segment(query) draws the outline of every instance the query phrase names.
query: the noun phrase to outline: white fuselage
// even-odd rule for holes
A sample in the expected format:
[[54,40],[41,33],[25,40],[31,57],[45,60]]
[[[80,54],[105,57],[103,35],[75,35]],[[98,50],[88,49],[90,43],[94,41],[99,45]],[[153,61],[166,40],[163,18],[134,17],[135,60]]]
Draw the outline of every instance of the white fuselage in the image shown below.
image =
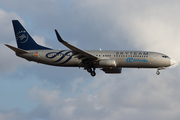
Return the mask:
[[[97,68],[114,67],[118,67],[140,68],[154,68],[167,67],[172,65],[172,59],[167,56],[163,54],[154,52],[138,51],[86,51],[98,57],[99,57],[100,62],[102,60],[115,60],[116,64],[117,65],[107,66],[109,65],[100,64],[95,62],[94,66]],[[36,62],[45,64],[50,65],[58,66],[77,67],[86,67],[84,66],[86,65],[82,64],[82,60],[77,58],[76,55],[73,55],[72,51],[66,50],[32,50],[28,52],[30,53],[24,54],[16,54],[20,57],[22,57],[30,61],[34,61]]]

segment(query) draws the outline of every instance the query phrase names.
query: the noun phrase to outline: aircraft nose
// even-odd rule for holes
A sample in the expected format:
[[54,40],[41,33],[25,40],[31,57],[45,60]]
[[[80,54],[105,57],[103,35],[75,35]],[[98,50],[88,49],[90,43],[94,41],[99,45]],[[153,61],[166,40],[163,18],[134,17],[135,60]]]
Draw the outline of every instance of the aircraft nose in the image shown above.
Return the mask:
[[170,59],[170,64],[171,66],[177,63],[176,62],[176,61],[172,59]]

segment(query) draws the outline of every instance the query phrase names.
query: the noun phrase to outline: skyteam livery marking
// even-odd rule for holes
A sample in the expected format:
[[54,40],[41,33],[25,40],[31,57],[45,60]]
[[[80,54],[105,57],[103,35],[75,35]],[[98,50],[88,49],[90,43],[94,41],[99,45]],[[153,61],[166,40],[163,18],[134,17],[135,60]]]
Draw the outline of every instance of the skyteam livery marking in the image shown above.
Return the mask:
[[19,31],[21,32],[17,33],[16,39],[20,42],[23,43],[27,42],[28,38],[28,36],[26,32],[27,31]]
[[127,55],[140,56],[148,56],[148,52],[131,52],[128,51],[124,52],[116,52],[116,55]]
[[55,61],[52,62],[59,62],[65,58],[66,56],[66,60],[63,62],[58,64],[64,64],[68,62],[73,56],[74,55],[70,53],[72,53],[72,51],[63,50],[59,52],[51,52],[46,54],[46,57],[50,59],[57,58],[59,59]]
[[95,50],[83,50],[72,45],[63,40],[57,31],[58,30],[55,30],[56,36],[60,43],[61,43],[70,49],[71,50],[61,50],[61,51],[50,49],[52,48],[45,47],[37,44],[34,40],[20,23],[18,20],[12,20],[15,35],[18,48],[6,44],[4,44],[15,52],[17,56],[24,58],[27,60],[54,66],[75,67],[82,67],[89,72],[92,76],[96,76],[95,68],[99,68],[105,72],[106,73],[121,73],[123,67],[124,68],[156,68],[157,70],[156,74],[158,75],[160,74],[159,70],[165,69],[165,68],[175,64],[176,62],[165,54],[155,52],[139,51],[107,51],[99,50],[101,51]]

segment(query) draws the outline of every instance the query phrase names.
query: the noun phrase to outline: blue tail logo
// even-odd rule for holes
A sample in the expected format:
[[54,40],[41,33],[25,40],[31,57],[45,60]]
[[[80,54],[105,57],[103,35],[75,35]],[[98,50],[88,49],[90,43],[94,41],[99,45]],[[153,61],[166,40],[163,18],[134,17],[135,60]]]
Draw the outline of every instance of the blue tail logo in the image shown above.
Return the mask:
[[27,35],[26,31],[19,31],[21,32],[17,33],[16,38],[20,43],[24,43],[27,42],[28,38],[28,33]]
[[18,20],[14,20],[12,21],[15,35],[18,47],[19,48],[25,50],[51,50],[51,49],[37,44],[34,40],[25,29]]

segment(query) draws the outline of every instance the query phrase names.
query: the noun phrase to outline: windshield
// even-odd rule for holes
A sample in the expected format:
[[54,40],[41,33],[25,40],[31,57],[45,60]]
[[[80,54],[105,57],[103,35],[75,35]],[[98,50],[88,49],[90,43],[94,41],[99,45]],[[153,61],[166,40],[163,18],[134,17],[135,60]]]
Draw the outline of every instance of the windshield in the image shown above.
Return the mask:
[[169,58],[171,57],[165,56],[161,56],[164,58]]

